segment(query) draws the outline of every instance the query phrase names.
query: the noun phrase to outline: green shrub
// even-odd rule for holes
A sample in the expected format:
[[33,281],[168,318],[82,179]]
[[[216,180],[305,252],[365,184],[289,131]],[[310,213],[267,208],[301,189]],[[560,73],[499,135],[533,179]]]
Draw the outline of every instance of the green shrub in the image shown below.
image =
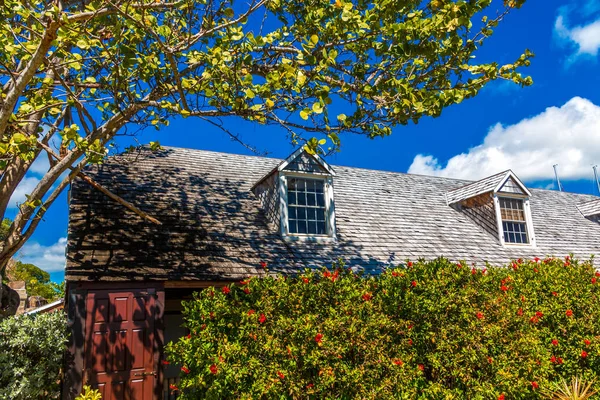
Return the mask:
[[180,398],[362,398],[433,399],[456,398],[487,399],[541,399],[540,391],[555,382],[577,376],[587,382],[597,381],[600,373],[600,278],[590,261],[581,262],[568,258],[513,262],[508,268],[478,269],[440,259],[430,262],[407,263],[403,268],[391,269],[379,276],[361,278],[345,268],[309,272],[296,278],[279,277],[249,280],[223,289],[210,288],[197,294],[194,300],[184,303],[185,324],[191,334],[167,346],[168,361],[181,365]]
[[59,385],[58,381],[67,339],[66,330],[66,319],[63,311],[47,314],[41,314],[33,316],[22,316],[10,317],[0,321],[0,399],[22,400],[59,398]]

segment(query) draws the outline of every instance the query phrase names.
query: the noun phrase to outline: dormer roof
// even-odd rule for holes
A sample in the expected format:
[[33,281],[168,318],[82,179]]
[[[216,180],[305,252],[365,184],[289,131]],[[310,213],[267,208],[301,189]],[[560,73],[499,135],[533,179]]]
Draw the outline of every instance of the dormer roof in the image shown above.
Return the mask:
[[580,204],[577,205],[578,210],[582,213],[581,214],[587,218],[595,216],[600,216],[600,199],[596,199],[591,201]]
[[450,191],[446,193],[446,199],[448,205],[459,203],[468,199],[473,198],[486,193],[496,193],[500,192],[512,194],[518,194],[529,197],[532,196],[530,192],[519,178],[510,170],[507,170],[491,176]]
[[331,166],[321,157],[317,154],[310,154],[302,147],[300,147],[273,169],[254,184],[253,189],[255,188],[274,174],[282,171],[301,172],[315,174],[320,174],[324,175],[335,176],[335,172]]

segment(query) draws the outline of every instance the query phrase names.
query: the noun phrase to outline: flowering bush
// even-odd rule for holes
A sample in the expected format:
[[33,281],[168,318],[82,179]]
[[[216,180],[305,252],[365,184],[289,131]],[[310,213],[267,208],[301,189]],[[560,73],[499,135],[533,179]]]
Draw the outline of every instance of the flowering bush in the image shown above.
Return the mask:
[[296,278],[278,277],[246,280],[225,290],[207,289],[197,294],[194,300],[184,303],[184,317],[191,334],[167,346],[167,359],[182,366],[181,380],[177,388],[182,399],[213,398],[395,398],[401,399],[462,398],[502,399],[540,398],[542,390],[555,382],[576,376],[588,382],[600,376],[600,287],[591,260],[582,262],[568,258],[512,262],[508,268],[475,269],[462,263],[452,263],[445,259],[407,264],[374,277],[360,277],[338,264],[333,270],[307,272]]
[[59,396],[59,376],[67,339],[66,318],[62,311],[49,314],[41,314],[33,316],[23,316],[10,317],[0,321],[0,399],[22,400],[37,399],[53,399]]

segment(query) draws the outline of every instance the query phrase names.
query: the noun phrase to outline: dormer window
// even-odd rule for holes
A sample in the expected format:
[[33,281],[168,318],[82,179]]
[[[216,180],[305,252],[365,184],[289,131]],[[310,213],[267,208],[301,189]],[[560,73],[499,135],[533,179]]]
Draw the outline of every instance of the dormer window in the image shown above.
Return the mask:
[[325,200],[325,181],[321,179],[311,179],[292,177],[287,178],[287,197],[288,219],[288,234],[327,235],[327,230],[326,216],[327,210]]
[[335,222],[335,211],[333,195],[333,178],[335,173],[327,163],[317,155],[312,155],[300,148],[255,185],[253,189],[256,195],[260,198],[268,218],[273,227],[278,229],[284,238],[296,240],[327,240],[334,239],[336,235]]
[[497,236],[501,244],[508,246],[525,245],[535,246],[535,239],[529,201],[531,194],[525,186],[516,176],[513,172],[509,170],[486,178],[446,193],[446,197],[448,204],[462,211],[489,232]]
[[504,239],[504,243],[529,244],[527,230],[526,216],[524,209],[523,199],[499,197],[499,202]]

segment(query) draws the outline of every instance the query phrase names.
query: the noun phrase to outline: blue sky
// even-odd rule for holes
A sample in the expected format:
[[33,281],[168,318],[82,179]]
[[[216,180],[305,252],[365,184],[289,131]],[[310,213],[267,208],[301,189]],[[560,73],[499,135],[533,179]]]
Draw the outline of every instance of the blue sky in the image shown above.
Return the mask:
[[[374,140],[348,135],[342,137],[342,151],[328,158],[329,163],[365,168],[476,179],[510,168],[531,187],[554,189],[552,164],[559,164],[560,179],[567,191],[597,194],[591,164],[600,164],[600,69],[598,52],[600,47],[600,0],[562,1],[529,1],[522,8],[509,15],[478,55],[484,61],[513,62],[527,47],[536,54],[531,66],[525,70],[534,80],[533,86],[523,89],[505,82],[495,82],[476,97],[448,109],[437,119],[423,119],[416,125],[396,128],[390,137]],[[19,257],[49,271],[54,280],[63,280],[64,248],[67,229],[66,194],[51,209],[28,244],[21,251]],[[147,130],[137,138],[142,144],[157,139],[164,145],[246,154],[251,153],[215,128],[194,119],[177,119],[161,131]],[[237,122],[228,125],[240,134],[240,138],[273,157],[284,158],[294,150],[282,129]],[[32,188],[40,177],[34,173],[29,176],[13,199],[13,204]],[[45,167],[40,163],[38,173]]]

